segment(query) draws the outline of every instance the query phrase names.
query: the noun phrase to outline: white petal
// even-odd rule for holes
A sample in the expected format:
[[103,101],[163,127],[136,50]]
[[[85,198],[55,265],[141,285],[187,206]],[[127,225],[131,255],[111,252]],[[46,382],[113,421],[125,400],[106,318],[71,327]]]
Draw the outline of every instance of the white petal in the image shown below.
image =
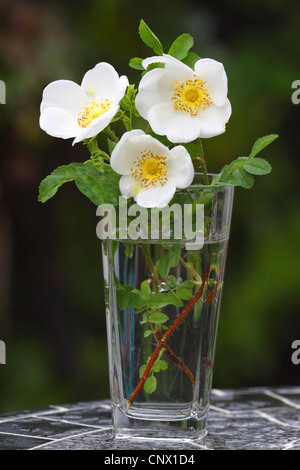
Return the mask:
[[194,169],[192,161],[190,155],[186,149],[182,146],[177,146],[170,150],[172,154],[175,157],[173,161],[168,162],[167,169],[167,176],[172,179],[175,183],[177,188],[185,188],[191,185],[194,178]]
[[122,176],[119,182],[119,185],[121,193],[123,197],[128,198],[134,196],[136,193],[135,188],[137,184],[133,178],[132,179],[131,175],[125,175],[127,176]]
[[184,82],[189,79],[193,79],[194,75],[194,71],[188,66],[177,59],[167,54],[164,54],[164,58],[166,59],[166,63],[165,70],[166,70],[173,73],[180,82]]
[[87,72],[84,76],[81,84],[81,88],[90,95],[91,99],[90,101],[94,101],[98,102],[102,99],[108,99],[113,102],[114,102],[118,93],[119,87],[119,78],[118,74],[112,65],[104,62],[98,64],[92,69]]
[[207,59],[200,59],[195,65],[195,71],[201,80],[206,82],[205,87],[208,91],[212,102],[218,106],[223,106],[225,102],[227,95],[228,87],[227,82],[228,82],[226,73],[225,72],[223,64],[215,60],[206,58]]
[[148,116],[148,120],[154,132],[160,135],[166,135],[169,140],[174,143],[183,143],[190,142],[198,137],[199,137],[199,125],[195,116],[191,117],[189,113],[178,110],[176,112],[171,102],[170,103],[158,104],[151,109]]
[[78,134],[72,145],[74,145],[79,142],[87,138],[90,138],[95,136],[108,126],[111,121],[119,109],[119,106],[115,106],[103,114],[96,118],[85,128],[80,127],[82,131]]
[[228,99],[226,99],[225,103],[222,107],[218,107],[214,105],[209,106],[197,117],[199,121],[200,128],[199,137],[204,138],[208,138],[216,136],[221,134],[225,132],[226,128],[226,124],[230,118],[231,112],[231,105]]
[[147,135],[142,131],[138,130],[134,130],[123,134],[121,139],[112,152],[110,163],[112,168],[118,173],[123,175],[127,175],[131,174],[131,169],[136,159],[142,155],[145,151],[150,150],[155,154],[162,156],[166,156],[168,160],[173,158],[168,148],[162,144],[156,139],[149,135]]
[[132,148],[131,141],[135,136],[145,135],[142,130],[137,129],[124,133],[112,152],[110,162],[112,169],[119,174],[130,174],[130,169],[134,160],[136,159],[136,155]]
[[117,104],[124,96],[127,88],[129,84],[128,78],[124,75],[120,77],[119,82],[118,89],[115,98],[115,103]]
[[43,112],[46,108],[53,107],[62,109],[75,116],[76,116],[83,110],[84,106],[88,101],[88,97],[84,92],[79,85],[72,81],[66,80],[58,80],[51,83],[44,89],[43,94],[41,106],[41,112]]
[[174,93],[172,85],[176,79],[175,75],[161,68],[157,68],[147,73],[141,80],[139,86],[139,90],[135,100],[135,104],[137,109],[143,118],[147,120],[149,111],[154,105],[164,102],[169,102]]
[[175,192],[176,188],[174,181],[169,180],[164,186],[159,185],[146,189],[142,189],[135,198],[136,202],[142,207],[150,208],[159,207],[165,207],[169,203],[173,196]]
[[54,137],[57,137],[65,139],[77,136],[81,129],[77,122],[76,118],[66,111],[62,109],[51,107],[44,110],[41,114],[39,123],[42,130],[43,130],[48,134]]

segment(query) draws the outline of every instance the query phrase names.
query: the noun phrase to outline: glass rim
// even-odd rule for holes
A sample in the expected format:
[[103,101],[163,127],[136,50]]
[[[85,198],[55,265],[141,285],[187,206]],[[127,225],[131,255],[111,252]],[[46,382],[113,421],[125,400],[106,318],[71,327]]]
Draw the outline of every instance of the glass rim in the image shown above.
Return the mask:
[[[203,189],[210,188],[234,188],[234,185],[223,183],[218,183],[213,185],[209,184],[195,183],[192,182],[192,184],[186,188],[184,189],[195,189],[199,188]],[[195,177],[204,176],[204,174],[199,172],[195,172],[194,175],[194,180],[195,178]],[[207,173],[208,176],[212,177],[218,175],[215,173]],[[180,191],[179,187],[178,189],[177,187],[177,191]]]

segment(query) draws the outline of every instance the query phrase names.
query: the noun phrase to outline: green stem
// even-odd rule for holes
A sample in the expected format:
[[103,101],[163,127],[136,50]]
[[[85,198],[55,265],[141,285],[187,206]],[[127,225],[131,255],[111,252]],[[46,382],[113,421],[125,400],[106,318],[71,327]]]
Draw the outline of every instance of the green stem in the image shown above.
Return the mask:
[[109,125],[105,130],[105,131],[117,144],[119,141],[119,140],[114,131],[110,129]]
[[198,138],[199,147],[200,151],[200,162],[203,172],[204,179],[204,183],[207,185],[209,185],[209,178],[208,178],[206,162],[204,156],[204,152],[202,142],[200,138]]

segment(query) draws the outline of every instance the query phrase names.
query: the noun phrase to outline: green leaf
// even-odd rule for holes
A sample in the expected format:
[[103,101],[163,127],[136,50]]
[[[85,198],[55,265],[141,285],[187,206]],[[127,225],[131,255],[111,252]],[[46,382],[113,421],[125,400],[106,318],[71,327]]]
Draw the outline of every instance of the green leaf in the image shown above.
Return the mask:
[[107,139],[108,147],[110,154],[111,154],[117,144],[117,143],[110,139]]
[[152,330],[147,330],[144,332],[144,336],[145,338],[151,335],[153,332]]
[[179,261],[181,250],[180,246],[176,246],[176,245],[172,247],[171,248],[169,252],[169,266],[172,267],[177,267]]
[[191,290],[186,287],[181,286],[177,288],[176,292],[179,297],[184,300],[188,300],[192,297],[192,293]]
[[167,295],[168,294],[159,293],[151,295],[147,302],[148,306],[151,308],[155,309],[159,309],[164,307],[169,304],[168,300]]
[[145,306],[145,300],[141,295],[140,291],[139,291],[135,289],[131,292],[130,293],[128,301],[128,306],[132,307],[136,309],[140,309]]
[[145,392],[149,394],[153,393],[156,389],[157,385],[157,381],[155,377],[156,376],[151,376],[147,378],[145,382],[144,387]]
[[131,259],[134,253],[134,244],[132,243],[129,243],[125,244],[125,256],[130,259]]
[[183,34],[176,39],[175,39],[168,52],[168,54],[178,59],[179,60],[185,59],[189,51],[193,46],[194,44],[194,40],[192,36],[188,34]]
[[118,287],[116,291],[116,297],[118,305],[121,310],[124,310],[128,305],[129,298],[130,294],[127,290],[122,287]]
[[167,277],[165,281],[166,285],[170,288],[174,288],[177,287],[177,278],[176,280],[175,276],[171,275]]
[[156,373],[160,372],[162,370],[167,370],[168,366],[168,363],[166,361],[158,359],[154,364],[153,367],[153,371]]
[[186,57],[182,60],[183,63],[188,66],[194,70],[195,65],[198,60],[200,60],[200,58],[196,53],[190,52],[189,52]]
[[239,168],[239,169],[234,171],[233,176],[235,176],[239,181],[240,186],[244,187],[245,189],[249,189],[253,186],[254,182],[254,179],[252,175],[246,172],[244,168]]
[[169,255],[167,251],[162,257],[160,260],[159,265],[159,273],[162,279],[164,279],[168,276],[169,270]]
[[141,366],[139,370],[139,377],[141,378],[143,375],[147,367],[147,365],[145,364]]
[[91,200],[96,206],[105,203],[117,204],[120,193],[119,186],[119,182],[120,176],[109,167],[106,165],[103,166],[103,171],[101,172],[96,169],[91,162],[86,163],[73,163],[69,165],[60,166],[49,175],[41,182],[39,190],[39,196],[38,200],[44,203],[56,194],[57,191],[64,183],[74,181],[79,190]]
[[200,150],[199,145],[192,143],[186,143],[188,144],[183,144],[186,149],[189,153],[192,159],[199,157],[200,153]]
[[133,58],[129,61],[129,66],[135,69],[140,70],[145,70],[142,64],[143,60],[142,58],[135,58],[137,57]]
[[183,303],[177,295],[172,291],[170,291],[167,295],[167,299],[169,304],[179,307],[182,307],[183,305]]
[[140,287],[141,289],[141,293],[142,293],[144,298],[148,298],[151,294],[151,290],[150,285],[151,281],[152,280],[148,279],[142,282]]
[[152,70],[156,69],[157,68],[165,68],[165,64],[166,65],[164,62],[154,62],[148,65],[146,70],[142,73],[142,77],[147,73]]
[[151,30],[143,20],[140,21],[139,29],[139,33],[141,38],[147,46],[148,46],[153,49],[156,54],[158,55],[162,55],[163,53],[163,49],[162,45],[160,41]]
[[260,138],[255,142],[250,153],[249,158],[253,158],[267,146],[273,142],[274,140],[278,138],[278,135],[274,134],[270,134]]
[[271,165],[264,159],[256,157],[256,158],[247,161],[249,162],[243,167],[249,173],[256,175],[265,175],[270,173],[272,169]]
[[194,282],[191,280],[186,280],[188,281],[184,281],[181,285],[181,287],[187,287],[188,289],[192,289],[194,285]]
[[156,313],[152,313],[149,317],[149,321],[152,323],[159,323],[161,324],[167,322],[169,319],[169,317],[163,313],[161,312],[154,312]]

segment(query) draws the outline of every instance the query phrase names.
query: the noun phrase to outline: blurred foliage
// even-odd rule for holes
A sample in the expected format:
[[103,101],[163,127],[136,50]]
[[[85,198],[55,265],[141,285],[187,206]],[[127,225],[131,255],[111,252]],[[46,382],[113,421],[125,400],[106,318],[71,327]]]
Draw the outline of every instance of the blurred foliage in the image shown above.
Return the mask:
[[64,78],[80,82],[85,72],[101,61],[107,61],[133,82],[139,79],[138,73],[128,67],[128,59],[152,54],[139,39],[137,31],[140,18],[144,19],[168,48],[177,35],[188,31],[195,39],[195,49],[202,57],[212,57],[224,63],[229,78],[229,96],[234,110],[224,135],[204,142],[209,169],[216,171],[237,156],[247,155],[256,137],[275,132],[281,136],[264,154],[274,168],[270,176],[257,180],[253,189],[249,191],[238,188],[236,192],[218,341],[214,385],[221,388],[281,384],[298,385],[299,369],[291,363],[291,343],[299,337],[300,323],[299,313],[300,253],[298,243],[300,230],[299,207],[299,108],[291,102],[291,83],[300,78],[298,29],[299,1],[277,0],[180,1],[94,0],[65,2],[57,0],[5,0],[0,3],[0,77],[7,85],[7,104],[0,106],[0,337],[7,344],[7,365],[0,367],[0,412],[25,408],[34,408],[56,403],[105,398],[109,396],[105,320],[102,285],[100,243],[95,234],[96,221],[95,207],[71,185],[62,188],[54,199],[43,205],[37,202],[37,190],[40,180],[59,164],[87,160],[87,150],[79,144],[72,148],[71,142],[49,137],[40,130],[38,123],[42,89],[51,81]]

